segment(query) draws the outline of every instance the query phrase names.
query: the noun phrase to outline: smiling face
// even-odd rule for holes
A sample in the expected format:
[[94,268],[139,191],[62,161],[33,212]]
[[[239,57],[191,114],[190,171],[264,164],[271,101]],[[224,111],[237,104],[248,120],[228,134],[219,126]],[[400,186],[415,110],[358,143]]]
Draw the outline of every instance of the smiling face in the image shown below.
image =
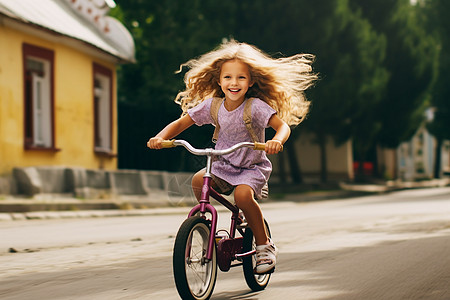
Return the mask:
[[229,109],[234,109],[238,107],[245,100],[245,96],[248,90],[253,84],[250,75],[249,69],[247,65],[239,60],[235,59],[226,62],[222,65],[221,70],[219,84],[225,96],[227,107]]

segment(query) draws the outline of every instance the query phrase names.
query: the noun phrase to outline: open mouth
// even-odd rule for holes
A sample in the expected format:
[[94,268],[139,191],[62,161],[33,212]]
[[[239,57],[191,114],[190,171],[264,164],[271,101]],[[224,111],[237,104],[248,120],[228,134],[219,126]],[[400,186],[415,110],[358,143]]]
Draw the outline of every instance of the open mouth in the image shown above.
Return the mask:
[[230,92],[234,94],[239,92],[241,90],[239,89],[229,89]]

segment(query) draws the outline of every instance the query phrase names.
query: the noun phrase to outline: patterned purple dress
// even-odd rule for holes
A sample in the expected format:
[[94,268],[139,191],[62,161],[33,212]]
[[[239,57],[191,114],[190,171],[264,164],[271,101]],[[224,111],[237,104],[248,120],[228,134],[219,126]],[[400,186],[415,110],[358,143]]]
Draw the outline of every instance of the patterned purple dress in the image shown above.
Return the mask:
[[[248,185],[253,189],[257,198],[261,198],[261,193],[262,189],[268,180],[272,169],[272,165],[264,151],[256,151],[251,148],[242,148],[230,154],[222,156],[213,162],[211,173],[234,186],[243,184]],[[220,130],[217,142],[215,148],[220,149],[228,148],[240,142],[252,141],[251,137],[246,128],[243,119],[245,100],[239,107],[232,111],[228,111],[222,102],[218,115],[218,121],[220,125]],[[252,126],[261,143],[265,141],[265,127],[267,129],[269,120],[276,111],[263,101],[259,99],[254,99],[252,105]],[[188,114],[199,127],[205,124],[213,124],[213,120],[210,113],[212,98],[205,100],[194,108],[188,110]]]

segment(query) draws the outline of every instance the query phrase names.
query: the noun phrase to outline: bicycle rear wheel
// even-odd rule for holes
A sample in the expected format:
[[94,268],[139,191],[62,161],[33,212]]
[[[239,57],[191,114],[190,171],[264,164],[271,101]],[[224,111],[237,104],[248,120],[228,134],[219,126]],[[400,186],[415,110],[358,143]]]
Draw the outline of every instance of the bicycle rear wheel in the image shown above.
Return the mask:
[[210,234],[210,229],[208,221],[198,216],[194,216],[185,220],[178,231],[175,241],[173,255],[173,269],[175,282],[178,292],[182,299],[189,299],[202,300],[209,299],[213,291],[215,285],[217,273],[216,250],[215,245],[213,252],[212,259],[207,261],[205,257],[207,252],[208,243]]
[[[243,270],[245,279],[247,284],[252,291],[259,291],[265,289],[269,282],[271,274],[255,274],[254,269],[256,266],[256,254],[243,258]],[[256,244],[253,233],[249,227],[247,227],[244,234],[243,241],[243,253],[248,252],[256,249]],[[269,226],[266,220],[264,220],[267,236],[271,237]]]

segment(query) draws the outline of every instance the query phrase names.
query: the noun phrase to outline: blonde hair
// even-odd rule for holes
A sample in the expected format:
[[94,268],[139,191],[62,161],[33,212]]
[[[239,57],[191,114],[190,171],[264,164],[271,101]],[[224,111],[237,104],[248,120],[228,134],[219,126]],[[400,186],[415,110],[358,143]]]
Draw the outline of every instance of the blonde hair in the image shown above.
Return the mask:
[[314,59],[314,55],[308,54],[299,54],[288,57],[272,58],[255,47],[245,43],[239,43],[233,39],[223,43],[216,49],[203,55],[196,59],[192,59],[180,66],[180,72],[184,65],[190,68],[184,78],[186,89],[177,95],[175,102],[180,105],[184,115],[189,108],[194,107],[209,97],[224,97],[223,92],[218,84],[222,65],[228,61],[237,59],[248,66],[253,86],[249,88],[246,96],[260,98],[277,111],[278,116],[290,125],[298,125],[305,117],[309,108],[309,104],[303,92],[311,86],[318,76],[312,73],[311,63]]

